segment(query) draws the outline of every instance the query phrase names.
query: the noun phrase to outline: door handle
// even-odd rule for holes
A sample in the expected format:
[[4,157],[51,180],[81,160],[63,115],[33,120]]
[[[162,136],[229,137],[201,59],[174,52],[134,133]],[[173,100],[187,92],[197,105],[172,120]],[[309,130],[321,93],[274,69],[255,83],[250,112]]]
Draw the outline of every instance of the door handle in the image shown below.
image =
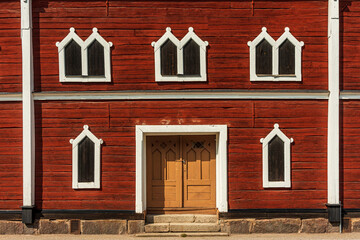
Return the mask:
[[181,160],[177,160],[178,162],[182,162],[184,164],[187,162],[183,159]]

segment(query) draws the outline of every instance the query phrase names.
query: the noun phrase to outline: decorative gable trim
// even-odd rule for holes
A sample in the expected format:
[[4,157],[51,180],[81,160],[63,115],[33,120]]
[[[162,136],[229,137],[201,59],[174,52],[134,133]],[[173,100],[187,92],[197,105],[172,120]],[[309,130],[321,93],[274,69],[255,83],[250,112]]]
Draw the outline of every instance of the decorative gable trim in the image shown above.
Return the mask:
[[276,42],[275,49],[275,66],[276,64],[275,75],[282,76],[278,74],[279,66],[279,47],[287,40],[289,40],[295,47],[295,76],[293,77],[288,76],[282,78],[285,79],[281,81],[285,81],[286,78],[290,80],[287,81],[301,81],[302,77],[301,71],[302,69],[301,56],[302,58],[302,47],[304,46],[304,42],[302,41],[298,41],[290,32],[290,28],[286,27],[284,32]]
[[[276,45],[276,41],[267,33],[267,28],[263,27],[261,32],[253,41],[249,41],[248,44],[250,48],[250,80],[253,81],[271,81],[275,80],[273,75],[265,76],[257,76],[256,73],[256,47],[261,41],[265,39],[272,47],[272,61],[273,63],[276,61],[275,54],[275,50],[274,46]],[[274,63],[273,66],[272,70],[274,73],[275,69],[275,65]]]
[[[188,32],[180,42],[172,33],[170,27],[167,27],[164,35],[157,41],[150,44],[154,47],[155,65],[155,82],[180,82],[203,81],[207,81],[206,64],[206,48],[208,45],[208,41],[202,41],[195,33],[193,28],[189,27]],[[184,76],[183,73],[184,66],[183,65],[183,47],[192,39],[200,48],[200,76]],[[178,71],[177,75],[171,76],[163,76],[161,73],[161,46],[169,39],[175,45],[177,46],[177,67]]]
[[[152,42],[152,44],[150,44],[154,47],[155,61],[155,81],[161,81],[174,82],[178,81],[178,76],[162,76],[161,73],[161,52],[160,50],[162,45],[168,40],[170,40],[174,45],[178,46],[180,45],[180,41],[172,34],[171,29],[172,28],[168,27],[167,26],[165,34],[156,42]],[[177,46],[177,69],[182,69],[182,59],[180,58],[181,54],[179,49]]]
[[162,45],[169,39],[170,40],[177,46],[180,44],[180,41],[172,34],[171,29],[172,28],[168,27],[167,26],[165,34],[156,42],[152,42],[152,47],[153,45],[154,49],[155,52],[159,50]]
[[[87,62],[88,56],[88,48],[96,39],[104,48],[104,57],[105,77],[106,81],[109,82],[111,81],[111,62],[110,49],[113,45],[113,43],[112,42],[108,42],[98,33],[98,29],[97,28],[93,28],[93,33],[88,37],[84,43],[84,49],[82,52],[82,59]],[[88,64],[83,64],[83,75],[87,76],[88,74]]]
[[[249,41],[248,45],[250,49],[250,81],[302,81],[302,73],[301,75],[302,67],[301,61],[302,55],[302,47],[304,46],[304,42],[297,40],[290,32],[290,28],[286,27],[284,32],[279,39],[275,41],[267,32],[267,28],[263,27],[261,32],[253,41]],[[264,38],[272,47],[272,75],[256,75],[256,47]],[[279,47],[288,39],[295,47],[295,75],[279,75]]]
[[[111,53],[110,48],[114,44],[111,42],[107,42],[98,32],[98,28],[93,28],[93,32],[84,42],[75,32],[75,28],[71,27],[70,32],[61,42],[57,42],[56,45],[58,47],[59,59],[59,74],[60,82],[111,82]],[[87,59],[88,53],[88,48],[96,39],[104,48],[104,62],[105,76],[98,76],[94,77],[88,76],[88,63]],[[65,48],[73,39],[81,48],[81,54],[82,76],[66,76],[65,71]]]
[[80,46],[84,45],[83,44],[83,40],[76,34],[75,30],[76,29],[72,27],[68,30],[70,30],[69,34],[60,42],[57,42],[56,45],[58,48],[58,53],[63,52],[63,50],[70,41],[73,40]]
[[[83,126],[84,130],[74,139],[70,139],[70,143],[72,144],[72,177],[73,189],[99,188],[100,188],[100,163],[101,149],[101,145],[104,141],[102,139],[98,139],[94,134],[90,132],[88,124]],[[79,182],[78,179],[79,160],[78,157],[78,144],[87,136],[94,144],[94,182]]]
[[[279,129],[279,125],[274,123],[274,128],[265,138],[261,138],[260,141],[262,144],[262,150],[263,172],[263,188],[291,188],[291,162],[290,143],[294,142],[293,138],[289,138]],[[268,160],[269,152],[269,142],[277,135],[284,143],[284,181],[269,181],[269,158]]]

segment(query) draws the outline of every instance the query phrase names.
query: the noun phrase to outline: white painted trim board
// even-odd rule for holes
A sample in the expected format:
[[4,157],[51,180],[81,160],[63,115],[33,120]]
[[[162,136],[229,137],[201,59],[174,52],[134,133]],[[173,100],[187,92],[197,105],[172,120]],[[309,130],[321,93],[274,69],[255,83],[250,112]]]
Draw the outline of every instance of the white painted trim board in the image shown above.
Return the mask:
[[146,209],[146,136],[169,135],[216,135],[217,144],[216,159],[216,206],[220,212],[227,212],[228,210],[227,162],[227,125],[137,125],[136,128],[136,199],[135,207],[136,213],[143,213]]

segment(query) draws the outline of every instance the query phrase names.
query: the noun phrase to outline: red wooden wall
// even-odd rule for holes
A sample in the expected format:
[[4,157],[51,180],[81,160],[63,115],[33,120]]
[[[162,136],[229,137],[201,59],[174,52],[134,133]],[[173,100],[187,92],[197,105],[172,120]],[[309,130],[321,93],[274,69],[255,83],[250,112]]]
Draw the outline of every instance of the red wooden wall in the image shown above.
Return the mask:
[[[137,101],[105,102],[36,102],[37,154],[36,163],[37,167],[36,178],[37,183],[36,204],[38,208],[49,209],[112,209],[135,210],[135,125],[177,124],[227,124],[228,128],[229,205],[230,209],[250,208],[324,208],[327,201],[326,162],[326,145],[327,101],[235,101]],[[292,147],[292,189],[262,189],[262,146],[259,140],[264,137],[272,130],[275,123],[279,123],[281,130],[289,137],[295,138]],[[72,190],[72,148],[69,140],[76,137],[83,129],[84,124],[89,125],[92,132],[99,138],[103,139],[101,162],[101,190]]]
[[[327,89],[327,13],[328,1],[277,1],[255,0],[253,9],[251,0],[217,1],[136,1],[110,0],[108,9],[105,0],[84,1],[34,0],[33,6],[34,26],[34,55],[37,62],[35,69],[37,91],[127,90],[199,89]],[[106,40],[114,43],[112,50],[112,83],[97,84],[71,83],[59,83],[58,51],[55,43],[62,40],[69,32],[69,27],[75,27],[79,36],[84,40],[92,33],[92,28],[97,27],[100,33]],[[194,28],[196,34],[203,40],[209,42],[207,63],[208,81],[204,83],[155,83],[154,62],[154,50],[150,43],[156,41],[164,34],[166,27],[171,27],[175,36],[180,39],[185,36],[190,26]],[[289,27],[293,35],[300,41],[304,41],[302,68],[303,82],[292,82],[250,83],[249,78],[249,48],[246,43],[253,40],[259,33],[264,26],[268,28],[268,32],[276,41],[284,31],[284,27]]]
[[341,121],[342,130],[341,132],[340,147],[341,145],[340,158],[341,160],[340,165],[342,172],[340,176],[341,184],[340,182],[341,196],[341,200],[345,208],[360,208],[360,150],[359,146],[360,142],[360,127],[359,123],[360,115],[360,101],[344,101],[341,105],[341,111],[343,114]]
[[[254,8],[250,0],[218,1],[133,1],[111,0],[107,9],[105,0],[83,1],[33,0],[34,31],[34,55],[35,91],[138,90],[200,89],[327,89],[327,11],[328,1],[254,1]],[[73,102],[50,101],[36,102],[36,206],[41,209],[120,209],[127,210],[135,208],[135,125],[146,124],[226,124],[229,128],[228,154],[229,168],[229,209],[258,208],[324,208],[327,201],[326,163],[327,125],[327,101],[234,101],[209,101],[153,101]],[[208,81],[204,83],[155,83],[153,49],[150,43],[159,39],[165,32],[165,27],[171,27],[175,36],[181,39],[191,25],[201,39],[209,42],[207,62]],[[97,27],[104,38],[114,43],[112,50],[112,83],[59,83],[57,41],[61,41],[69,32],[69,27],[75,27],[79,36],[84,40],[91,34],[93,27]],[[304,41],[302,68],[303,82],[278,83],[250,83],[249,78],[249,48],[246,43],[253,40],[260,32],[263,26],[267,27],[269,33],[276,41],[288,26],[298,41]],[[0,133],[2,144],[0,150],[0,180],[0,209],[19,209],[22,204],[22,162],[21,103],[0,103]],[[20,4],[18,0],[0,1],[0,17],[9,21],[0,21],[0,92],[21,92]],[[262,189],[262,166],[260,138],[265,137],[273,128],[274,123],[279,123],[281,130],[295,141],[292,145],[292,189]],[[71,181],[72,161],[70,140],[80,133],[84,124],[89,125],[92,132],[104,141],[102,148],[101,190],[73,190]],[[351,135],[352,131],[356,131],[355,122],[349,122],[344,132],[350,133],[344,140],[343,156],[350,156],[344,163],[344,175],[344,187],[355,190],[344,193],[345,207],[357,207],[356,190],[356,151],[349,140],[356,137]],[[356,25],[353,18],[360,4],[352,2],[353,11],[345,14],[344,26],[348,27],[343,36],[347,43],[344,47],[344,56],[357,61]],[[350,73],[344,74],[344,88],[358,88],[356,74],[358,70],[354,62],[343,60],[343,68]],[[357,104],[348,102],[349,108],[344,107],[344,112],[349,118],[344,119],[344,123],[356,120]]]
[[22,82],[21,73],[22,75],[21,54],[20,22],[20,2],[16,0],[4,0],[0,2],[0,69],[0,92],[21,92],[22,86],[21,87]]
[[0,209],[13,210],[19,210],[22,205],[22,107],[21,103],[0,102],[0,170]]
[[[341,115],[340,135],[341,133],[340,144],[340,200],[342,201],[344,208],[360,208],[360,183],[359,179],[360,173],[360,150],[359,146],[360,142],[360,130],[359,126],[360,112],[360,100],[346,100],[341,103],[340,111]],[[341,1],[340,42],[341,46],[340,51],[341,60],[340,68],[341,90],[360,90],[360,48],[359,44],[360,40],[360,33],[358,30],[360,26],[360,1]]]
[[340,40],[342,48],[340,50],[341,60],[340,71],[342,82],[342,89],[347,90],[360,90],[360,49],[359,41],[360,39],[360,33],[358,30],[360,27],[360,1],[341,1],[341,21]]

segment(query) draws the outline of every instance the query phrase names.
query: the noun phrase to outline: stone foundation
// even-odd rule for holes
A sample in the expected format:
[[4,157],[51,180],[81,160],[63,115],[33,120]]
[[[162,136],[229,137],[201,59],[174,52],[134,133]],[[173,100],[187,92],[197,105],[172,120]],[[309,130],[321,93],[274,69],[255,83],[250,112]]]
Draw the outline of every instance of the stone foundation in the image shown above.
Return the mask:
[[33,225],[28,225],[24,224],[20,221],[0,221],[0,235],[4,235],[31,234],[75,234],[112,234],[116,235],[130,233],[128,234],[133,234],[140,233],[144,232],[144,227],[145,221],[143,220],[76,220],[80,222],[80,229],[77,231],[72,231],[71,226],[71,220],[56,220],[42,219],[40,220],[36,220]]
[[143,233],[144,231],[145,221],[143,220],[129,220],[128,223],[128,234],[132,234]]
[[[19,221],[0,221],[0,234],[87,234],[112,234],[116,235],[123,234],[135,234],[144,232],[145,220],[120,220],[116,219],[110,220],[65,220],[61,219],[57,220],[41,219],[35,221],[34,225],[26,225]],[[220,220],[221,232],[226,232],[232,234],[272,233],[339,233],[339,226],[330,224],[326,218],[313,218],[309,219],[291,218],[257,219],[252,218],[247,219],[234,219]],[[360,232],[360,218],[347,219],[345,227],[347,232]],[[202,222],[207,221],[202,218]]]
[[[339,226],[333,225],[329,223],[328,219],[324,218],[303,219],[297,218],[276,218],[272,219],[237,219],[221,220],[222,227],[222,231],[226,231],[230,233],[237,234],[265,233],[326,233],[339,232]],[[360,232],[360,219],[352,221],[352,229],[356,229]]]
[[127,229],[127,221],[125,220],[85,220],[81,222],[81,234],[125,234]]

